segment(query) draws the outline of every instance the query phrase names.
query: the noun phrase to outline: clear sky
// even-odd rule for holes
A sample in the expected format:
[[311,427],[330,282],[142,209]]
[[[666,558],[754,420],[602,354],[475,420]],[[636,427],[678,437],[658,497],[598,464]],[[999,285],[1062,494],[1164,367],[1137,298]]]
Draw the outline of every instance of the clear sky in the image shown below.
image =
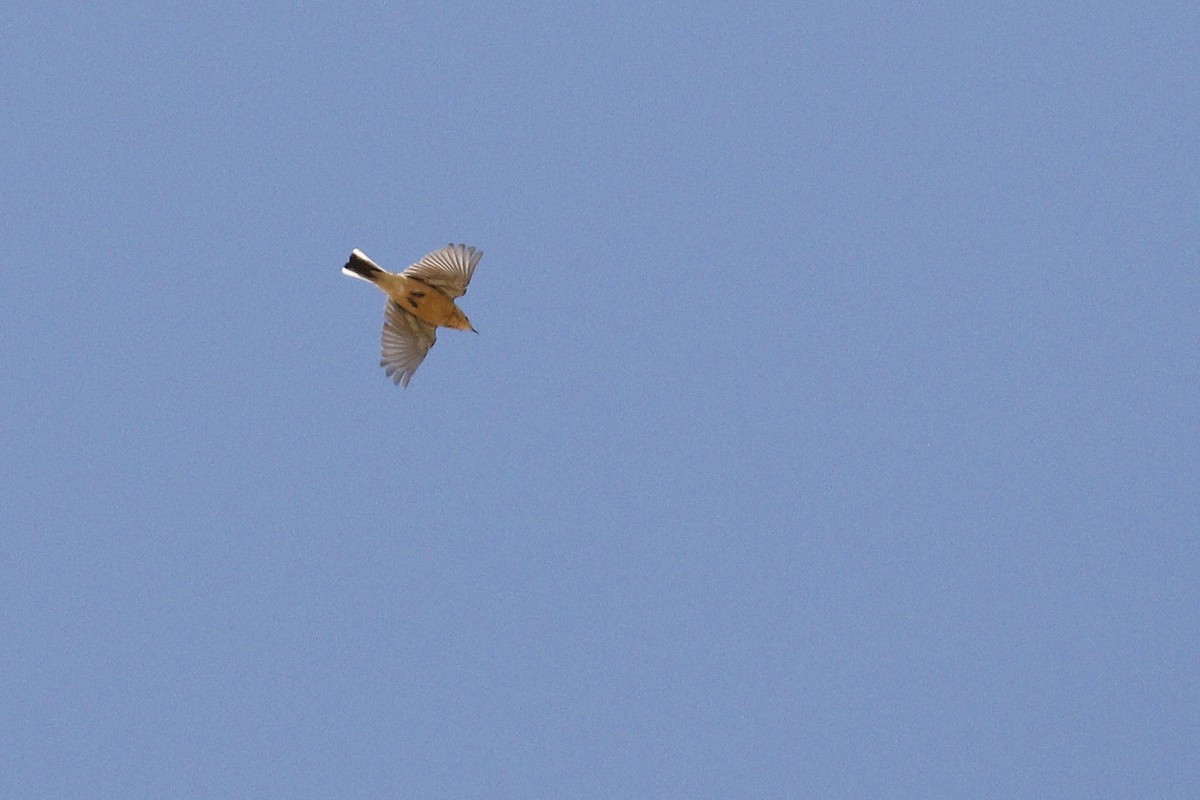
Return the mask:
[[[107,798],[1025,798],[1200,797],[1200,334],[1200,12],[1195,2],[331,4],[277,4],[23,3],[0,12],[0,252],[5,268],[0,310],[0,796]],[[395,270],[454,240],[486,251],[462,305],[481,335],[447,330],[404,392],[378,368],[383,295],[339,271],[353,247]]]

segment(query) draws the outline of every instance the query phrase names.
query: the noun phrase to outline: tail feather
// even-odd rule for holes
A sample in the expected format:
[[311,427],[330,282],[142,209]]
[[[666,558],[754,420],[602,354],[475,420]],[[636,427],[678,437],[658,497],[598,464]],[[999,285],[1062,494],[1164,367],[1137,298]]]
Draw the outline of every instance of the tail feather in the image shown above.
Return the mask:
[[379,275],[385,271],[372,261],[360,250],[354,249],[348,261],[341,270],[345,274],[374,283]]

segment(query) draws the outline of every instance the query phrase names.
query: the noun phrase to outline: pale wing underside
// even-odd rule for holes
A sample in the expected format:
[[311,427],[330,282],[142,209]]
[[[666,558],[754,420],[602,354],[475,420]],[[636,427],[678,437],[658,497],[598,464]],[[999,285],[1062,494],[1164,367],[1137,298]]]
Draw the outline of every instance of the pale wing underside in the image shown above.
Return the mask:
[[413,374],[435,342],[435,328],[422,322],[390,299],[385,310],[385,320],[382,332],[382,355],[381,364],[390,378],[397,384],[406,388]]
[[417,279],[438,289],[452,299],[463,295],[483,252],[473,247],[452,244],[428,254],[419,261],[406,269],[402,274]]

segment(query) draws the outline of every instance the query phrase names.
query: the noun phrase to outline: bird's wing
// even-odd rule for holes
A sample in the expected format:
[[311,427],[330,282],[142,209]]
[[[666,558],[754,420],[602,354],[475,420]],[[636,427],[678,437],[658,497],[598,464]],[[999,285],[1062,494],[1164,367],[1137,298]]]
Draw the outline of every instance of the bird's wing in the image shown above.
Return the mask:
[[419,261],[406,269],[402,274],[417,279],[438,289],[453,299],[463,295],[477,265],[483,254],[481,250],[461,244],[451,244],[446,247],[428,254]]
[[424,323],[389,299],[386,307],[384,324],[382,332],[382,355],[381,364],[390,378],[397,384],[406,388],[413,374],[435,342],[435,328]]

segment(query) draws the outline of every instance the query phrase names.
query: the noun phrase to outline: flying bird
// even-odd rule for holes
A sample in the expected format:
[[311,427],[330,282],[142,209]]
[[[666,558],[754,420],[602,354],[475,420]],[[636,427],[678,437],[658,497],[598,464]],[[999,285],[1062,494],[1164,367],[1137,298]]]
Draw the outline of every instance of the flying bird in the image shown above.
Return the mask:
[[483,252],[462,244],[451,244],[446,247],[430,253],[400,273],[391,273],[381,268],[358,249],[354,249],[342,270],[345,274],[371,282],[388,296],[382,333],[382,365],[393,382],[406,388],[413,374],[435,342],[437,326],[476,332],[465,314],[456,306],[455,299],[463,295]]

